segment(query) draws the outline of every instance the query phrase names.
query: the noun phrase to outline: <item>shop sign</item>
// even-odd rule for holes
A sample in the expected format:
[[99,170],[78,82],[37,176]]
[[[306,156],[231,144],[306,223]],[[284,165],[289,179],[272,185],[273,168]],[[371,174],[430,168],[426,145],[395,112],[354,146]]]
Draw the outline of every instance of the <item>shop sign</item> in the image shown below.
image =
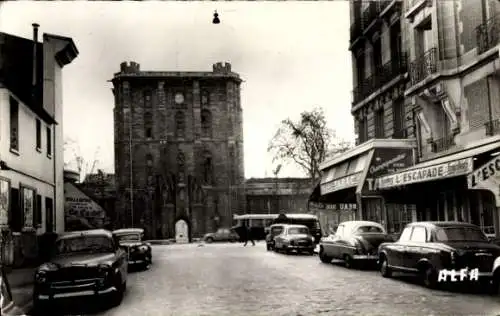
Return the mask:
[[472,158],[467,158],[465,159],[457,160],[450,162],[427,167],[421,168],[384,176],[376,179],[373,184],[373,189],[381,189],[429,181],[464,175],[472,171]]
[[365,189],[369,191],[374,191],[374,179],[380,176],[396,172],[409,167],[413,165],[413,150],[408,148],[376,148],[369,167],[365,183]]
[[327,210],[331,210],[335,211],[340,210],[356,210],[357,208],[357,204],[355,203],[337,203],[333,204],[323,203],[313,202],[309,202],[309,207],[314,209]]
[[357,186],[361,177],[362,172],[360,172],[348,176],[325,183],[320,185],[321,193],[322,195],[326,194],[347,188]]
[[500,156],[497,156],[479,168],[475,170],[467,176],[468,186],[471,189],[483,189],[491,191],[495,195],[496,201],[496,205],[500,207]]

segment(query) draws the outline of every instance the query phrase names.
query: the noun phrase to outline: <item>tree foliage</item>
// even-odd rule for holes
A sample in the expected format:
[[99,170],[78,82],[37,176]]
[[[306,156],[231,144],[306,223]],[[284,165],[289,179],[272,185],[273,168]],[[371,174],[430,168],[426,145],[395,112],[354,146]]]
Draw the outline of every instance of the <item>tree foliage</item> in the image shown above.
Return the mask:
[[67,138],[64,142],[64,168],[76,168],[76,170],[79,174],[80,178],[79,179],[81,183],[86,177],[88,175],[93,173],[99,162],[97,158],[99,153],[100,148],[98,147],[94,153],[94,157],[92,159],[88,160],[85,158],[78,143],[74,139]]
[[321,108],[316,108],[311,111],[306,111],[302,112],[298,121],[294,121],[289,118],[282,120],[281,125],[270,142],[267,151],[273,154],[273,162],[277,161],[284,162],[292,162],[302,168],[312,180],[316,180],[320,174],[319,165],[329,156],[341,153],[351,148],[351,144],[345,140],[337,139],[334,130],[328,128],[324,113]]

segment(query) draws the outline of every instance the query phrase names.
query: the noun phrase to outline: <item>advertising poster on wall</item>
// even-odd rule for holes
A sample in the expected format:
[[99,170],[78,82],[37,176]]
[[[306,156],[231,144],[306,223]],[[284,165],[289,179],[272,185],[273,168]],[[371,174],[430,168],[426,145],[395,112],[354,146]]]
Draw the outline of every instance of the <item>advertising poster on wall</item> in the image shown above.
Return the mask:
[[10,189],[9,182],[5,180],[0,179],[0,227],[7,227],[8,225],[8,211],[9,205]]
[[104,209],[74,185],[74,184],[67,182],[65,185],[65,218],[66,230],[70,231],[86,229],[103,228],[105,224],[106,215]]
[[363,188],[364,194],[369,194],[378,190],[375,180],[378,177],[396,172],[414,165],[413,154],[413,149],[393,148],[377,148],[374,153],[369,168]]

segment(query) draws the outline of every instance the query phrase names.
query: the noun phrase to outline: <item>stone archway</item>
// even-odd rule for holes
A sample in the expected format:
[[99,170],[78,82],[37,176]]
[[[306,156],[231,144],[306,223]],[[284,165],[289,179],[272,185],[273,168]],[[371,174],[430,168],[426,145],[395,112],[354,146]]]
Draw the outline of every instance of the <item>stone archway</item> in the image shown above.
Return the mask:
[[175,237],[176,243],[189,243],[189,231],[190,229],[188,223],[185,219],[181,218],[175,222]]

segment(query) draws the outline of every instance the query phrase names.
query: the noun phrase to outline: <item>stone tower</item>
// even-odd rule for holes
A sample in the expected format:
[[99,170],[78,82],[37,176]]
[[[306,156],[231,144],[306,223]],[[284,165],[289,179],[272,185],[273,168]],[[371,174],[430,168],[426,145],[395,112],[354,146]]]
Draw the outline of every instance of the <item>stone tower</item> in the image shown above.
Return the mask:
[[[219,227],[231,227],[233,213],[241,213],[245,209],[244,196],[243,139],[242,110],[240,100],[240,76],[232,71],[229,63],[215,63],[211,72],[181,72],[141,71],[139,64],[123,62],[118,73],[112,79],[115,100],[114,117],[115,152],[115,168],[117,188],[117,211],[119,219],[115,227],[143,227],[147,238],[198,237]],[[183,225],[188,231],[179,231]]]

